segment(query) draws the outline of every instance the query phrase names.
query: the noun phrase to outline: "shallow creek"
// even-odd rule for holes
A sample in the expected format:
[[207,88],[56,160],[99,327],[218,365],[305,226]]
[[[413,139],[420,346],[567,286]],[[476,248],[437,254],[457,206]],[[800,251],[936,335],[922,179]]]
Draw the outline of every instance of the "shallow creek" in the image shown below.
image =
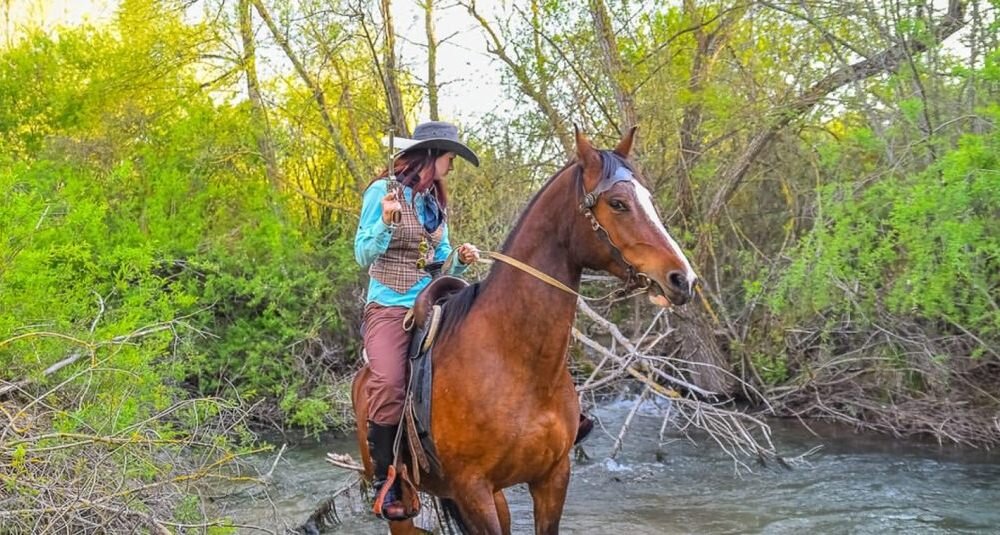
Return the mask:
[[[609,403],[594,412],[608,432],[597,427],[584,446],[590,460],[575,462],[561,530],[564,534],[678,534],[925,533],[930,534],[987,533],[1000,534],[1000,454],[855,432],[840,426],[810,424],[816,436],[797,422],[771,421],[773,436],[781,454],[794,457],[816,446],[822,447],[793,470],[753,465],[753,473],[736,472],[733,461],[708,439],[694,444],[677,435],[661,445],[658,439],[662,407],[646,405],[634,420],[622,450],[613,461],[608,456],[631,403]],[[325,463],[324,456],[329,450],[358,456],[354,437],[326,437],[291,443],[276,465],[267,495],[239,493],[216,504],[239,525],[263,527],[280,534],[303,523],[321,502],[348,483],[353,474]],[[369,515],[356,490],[336,501],[342,524],[328,529],[327,533],[385,534],[386,526]],[[533,533],[530,496],[524,486],[507,489],[516,534]],[[265,473],[275,461],[275,453],[251,460]],[[242,528],[240,533],[262,533],[256,529]]]

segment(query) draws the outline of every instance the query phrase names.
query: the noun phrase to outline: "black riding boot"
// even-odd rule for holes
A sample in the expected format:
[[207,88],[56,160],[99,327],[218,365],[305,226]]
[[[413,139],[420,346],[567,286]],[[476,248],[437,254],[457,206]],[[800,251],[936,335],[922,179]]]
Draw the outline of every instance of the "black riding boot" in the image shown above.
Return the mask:
[[375,513],[385,519],[392,520],[402,520],[408,518],[401,500],[399,480],[394,481],[383,493],[383,488],[387,483],[389,468],[394,462],[393,447],[399,425],[381,425],[373,422],[369,422],[367,441],[374,471],[373,484],[376,500],[382,498],[382,510]]
[[581,412],[579,419],[579,423],[576,438],[575,436],[574,444],[579,444],[589,435],[593,428],[593,421],[582,413]]

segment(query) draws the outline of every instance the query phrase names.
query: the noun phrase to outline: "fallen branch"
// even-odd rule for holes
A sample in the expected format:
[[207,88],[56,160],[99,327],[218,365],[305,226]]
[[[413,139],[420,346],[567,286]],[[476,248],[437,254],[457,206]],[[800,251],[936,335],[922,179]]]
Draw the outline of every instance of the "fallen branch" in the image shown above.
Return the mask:
[[278,463],[281,459],[283,454],[287,448],[287,444],[283,444],[277,455],[268,472],[261,477],[265,481],[270,481],[273,475],[275,469]]
[[[32,533],[131,532],[137,529],[158,535],[225,525],[203,513],[202,523],[183,524],[174,522],[178,505],[207,481],[247,482],[259,485],[262,481],[244,476],[230,469],[241,457],[261,453],[262,449],[237,451],[219,438],[234,434],[234,427],[245,420],[245,408],[213,399],[184,399],[122,426],[78,417],[76,431],[63,433],[52,426],[78,406],[93,406],[94,391],[89,384],[121,374],[135,376],[134,370],[110,366],[116,352],[98,355],[100,349],[136,343],[138,339],[167,331],[174,337],[183,317],[171,321],[153,324],[104,341],[83,340],[63,333],[40,331],[26,332],[0,342],[0,347],[35,338],[52,338],[70,341],[78,347],[66,357],[42,370],[39,375],[4,384],[0,392],[5,395],[17,389],[18,394],[0,405],[0,487],[10,490],[1,498],[0,521],[5,533]],[[35,393],[27,385],[66,369],[87,355],[92,358],[90,365],[71,370],[57,383]],[[116,405],[104,408],[114,419],[123,409],[123,400],[104,400]],[[198,413],[197,421],[178,426],[178,418],[187,410]],[[101,298],[100,311],[89,327],[96,328],[105,307]]]
[[332,452],[326,453],[326,461],[332,465],[341,468],[362,473],[364,473],[364,466],[358,463],[348,454],[340,454]]
[[[588,337],[574,327],[571,332],[575,339],[600,354],[618,363],[621,367],[622,373],[615,374],[609,377],[613,380],[627,374],[641,380],[646,377],[641,371],[631,364],[629,356],[618,355],[594,340]],[[675,376],[666,373],[660,370],[654,372],[661,379],[667,381],[705,397],[711,397],[713,394]],[[603,386],[604,382],[586,383],[577,389],[580,392],[594,389]],[[644,358],[640,355],[636,356],[640,359]]]
[[[928,436],[939,441],[988,448],[1000,446],[1000,426],[996,416],[1000,407],[1000,360],[989,353],[977,358],[970,356],[984,341],[965,332],[932,334],[919,321],[880,310],[862,325],[846,313],[838,323],[829,318],[812,327],[805,325],[789,333],[787,344],[790,361],[799,360],[810,363],[784,383],[767,392],[779,415],[827,420],[901,437]],[[853,349],[829,356],[818,355],[814,349],[821,334],[834,346]],[[921,383],[920,389],[912,387],[915,382]]]
[[[681,361],[672,357],[649,354],[674,331],[669,328],[657,335],[651,343],[643,343],[652,334],[661,314],[655,317],[635,342],[624,335],[618,327],[581,301],[578,307],[582,314],[611,335],[611,348],[607,347],[575,328],[572,331],[573,338],[601,357],[600,362],[585,383],[578,388],[579,392],[593,390],[629,377],[643,385],[642,392],[634,403],[614,442],[610,456],[614,458],[621,449],[630,426],[639,408],[650,394],[669,401],[661,430],[661,438],[669,422],[685,433],[695,429],[705,433],[733,460],[737,470],[750,471],[750,467],[743,459],[751,456],[760,462],[775,461],[784,466],[788,462],[778,456],[770,435],[770,429],[766,422],[749,414],[725,408],[719,403],[704,401],[715,399],[714,393],[700,388],[678,376],[682,371],[674,364]],[[607,363],[617,364],[616,370],[604,371]],[[664,366],[670,367],[676,374],[663,371]],[[605,373],[604,377],[598,379],[599,373]],[[677,387],[680,391],[660,382]]]
[[[87,354],[82,351],[77,351],[72,353],[66,358],[56,363],[45,369],[42,373],[42,377],[46,377],[55,373],[65,367],[74,363]],[[27,378],[8,383],[0,388],[0,398],[12,391],[22,389],[30,384],[32,380]]]
[[635,401],[620,429],[613,446],[609,457],[614,459],[623,446],[624,438],[631,424],[631,423],[639,408],[645,400],[650,390],[648,386],[647,386]]
[[[136,339],[169,330],[174,331],[175,321],[147,326],[127,334],[118,336],[103,342],[93,343],[65,334],[42,331],[36,331],[21,334],[0,342],[0,348],[22,339],[42,337],[62,338],[82,346],[84,349],[75,350],[67,357],[49,366],[42,372],[41,377],[47,377],[76,362],[84,356],[90,356],[92,361],[97,350],[104,347],[128,343]],[[3,396],[14,390],[20,390],[37,380],[33,378],[25,378],[11,382],[0,381],[7,384],[0,386],[0,396]]]
[[[357,475],[332,495],[321,502],[303,525],[295,530],[300,533],[318,533],[327,527],[336,525],[341,523],[336,507],[336,500],[351,489],[358,485],[361,480],[361,476]],[[328,456],[328,461],[330,455],[337,455],[330,453]]]

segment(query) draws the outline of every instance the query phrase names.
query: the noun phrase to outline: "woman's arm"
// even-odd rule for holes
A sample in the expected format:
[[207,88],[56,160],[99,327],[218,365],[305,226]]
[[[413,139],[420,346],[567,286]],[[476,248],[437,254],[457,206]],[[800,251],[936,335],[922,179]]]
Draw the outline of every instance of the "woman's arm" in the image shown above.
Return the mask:
[[377,180],[364,192],[361,214],[355,240],[355,258],[359,265],[366,268],[372,264],[376,258],[387,250],[391,240],[393,227],[385,224],[382,217],[382,200],[388,191],[384,180]]
[[[450,243],[449,232],[448,225],[444,223],[441,242],[435,250],[434,261],[445,261],[452,253],[453,249]],[[462,263],[458,257],[457,251],[451,263],[451,268],[447,275],[461,275],[469,266]]]

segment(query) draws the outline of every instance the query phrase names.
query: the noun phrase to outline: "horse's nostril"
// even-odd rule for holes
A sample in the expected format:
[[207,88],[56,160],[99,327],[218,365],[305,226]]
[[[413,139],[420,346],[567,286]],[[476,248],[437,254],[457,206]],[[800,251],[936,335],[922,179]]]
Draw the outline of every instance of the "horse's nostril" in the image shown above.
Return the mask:
[[668,274],[668,281],[675,289],[685,294],[689,292],[691,288],[689,287],[686,276],[683,272],[674,270]]

